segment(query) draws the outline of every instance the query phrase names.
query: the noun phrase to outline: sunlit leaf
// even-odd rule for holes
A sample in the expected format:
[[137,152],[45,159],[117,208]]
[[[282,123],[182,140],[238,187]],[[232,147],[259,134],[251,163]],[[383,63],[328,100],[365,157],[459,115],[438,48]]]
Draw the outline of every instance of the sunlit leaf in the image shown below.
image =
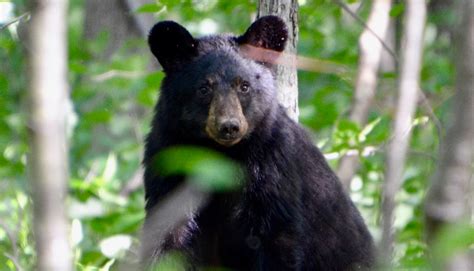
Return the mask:
[[372,121],[364,127],[360,133],[359,134],[358,138],[360,142],[364,142],[365,141],[367,136],[371,133],[376,126],[381,120],[381,118],[379,117]]
[[77,246],[82,240],[84,236],[83,233],[83,229],[80,220],[76,219],[75,218],[72,222],[71,229],[71,241],[73,246]]
[[228,158],[212,150],[204,148],[185,146],[167,148],[155,157],[154,164],[156,171],[165,176],[174,175],[180,175],[189,176],[188,180],[194,182],[202,188],[209,190],[226,190],[233,189],[241,185],[238,180],[237,175],[239,172],[239,168],[237,164]]
[[405,8],[405,7],[404,3],[397,3],[393,5],[390,11],[390,16],[393,17],[398,17],[404,12]]
[[107,159],[106,165],[103,173],[102,176],[106,181],[109,181],[114,177],[117,170],[117,158],[115,154],[114,153],[110,153]]
[[130,248],[132,243],[132,239],[131,236],[125,235],[116,235],[107,238],[101,241],[99,244],[100,249],[103,254],[109,258],[119,258],[123,256],[125,251],[129,249]]
[[148,3],[150,4],[145,4],[139,7],[135,12],[140,13],[157,13],[162,11],[167,7],[163,5],[158,3]]

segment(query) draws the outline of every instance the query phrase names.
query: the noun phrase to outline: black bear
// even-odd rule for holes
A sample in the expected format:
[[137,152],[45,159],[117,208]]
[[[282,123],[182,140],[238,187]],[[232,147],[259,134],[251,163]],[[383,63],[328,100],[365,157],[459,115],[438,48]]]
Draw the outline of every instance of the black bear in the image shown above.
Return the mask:
[[[167,147],[179,145],[195,145],[213,149],[232,159],[244,168],[245,184],[236,191],[212,194],[204,205],[190,213],[182,223],[171,228],[160,226],[144,227],[144,238],[148,245],[145,257],[154,257],[144,261],[154,261],[170,251],[177,251],[183,254],[190,270],[211,267],[220,267],[237,270],[366,270],[372,266],[374,259],[373,241],[358,211],[318,149],[302,127],[288,117],[277,101],[277,91],[271,68],[276,63],[257,61],[244,53],[243,46],[251,46],[275,54],[284,50],[288,35],[285,23],[276,16],[265,16],[255,21],[242,36],[218,35],[195,38],[182,26],[172,21],[159,22],[149,31],[149,46],[165,72],[151,130],[146,140],[144,164],[145,170],[146,224],[153,225],[151,210],[183,183],[183,176],[162,176],[153,169],[153,158]],[[164,241],[153,240],[153,231],[165,236]]]

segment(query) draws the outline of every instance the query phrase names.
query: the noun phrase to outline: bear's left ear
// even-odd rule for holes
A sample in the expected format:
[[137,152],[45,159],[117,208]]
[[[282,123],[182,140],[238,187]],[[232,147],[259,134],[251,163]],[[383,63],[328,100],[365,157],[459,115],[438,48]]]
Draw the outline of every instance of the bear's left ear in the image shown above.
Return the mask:
[[148,39],[149,46],[152,52],[163,68],[166,73],[177,69],[197,55],[198,40],[194,39],[192,36],[184,27],[177,23],[172,21],[163,21],[154,25],[149,34]]
[[286,43],[288,38],[288,30],[286,25],[284,21],[279,17],[270,15],[271,16],[265,16],[260,18],[253,23],[242,36],[238,37],[236,40],[239,45],[249,45],[260,48],[267,49],[279,52],[282,52],[285,48]]

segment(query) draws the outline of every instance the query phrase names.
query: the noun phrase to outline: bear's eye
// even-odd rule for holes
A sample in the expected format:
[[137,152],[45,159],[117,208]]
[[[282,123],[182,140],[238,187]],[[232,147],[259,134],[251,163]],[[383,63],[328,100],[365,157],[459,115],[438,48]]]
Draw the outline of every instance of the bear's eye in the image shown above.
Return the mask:
[[208,86],[201,86],[198,90],[198,91],[201,96],[205,96],[211,93],[212,91],[210,87]]
[[248,82],[243,82],[240,86],[240,92],[243,93],[248,93],[250,90],[250,86]]

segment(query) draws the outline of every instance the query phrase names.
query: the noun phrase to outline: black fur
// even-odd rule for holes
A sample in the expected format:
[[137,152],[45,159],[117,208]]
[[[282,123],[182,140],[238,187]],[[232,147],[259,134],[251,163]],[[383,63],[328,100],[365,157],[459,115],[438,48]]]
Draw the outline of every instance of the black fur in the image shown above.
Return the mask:
[[[179,177],[164,177],[155,175],[151,165],[152,158],[166,147],[177,145],[197,145],[212,148],[235,160],[244,167],[247,176],[245,185],[241,190],[214,194],[209,201],[194,217],[170,233],[168,240],[159,250],[163,253],[174,249],[186,254],[192,267],[220,266],[238,270],[364,270],[373,265],[373,241],[359,213],[321,154],[303,128],[289,118],[277,101],[274,79],[268,68],[242,56],[239,52],[239,45],[248,42],[252,45],[279,51],[283,50],[287,36],[286,27],[278,17],[270,16],[256,21],[243,36],[219,35],[195,39],[182,27],[173,22],[158,23],[153,29],[149,37],[151,49],[162,65],[166,74],[162,84],[160,97],[145,148],[145,178],[146,208],[148,213],[162,199],[184,180]],[[229,147],[220,145],[206,134],[205,128],[210,106],[215,95],[227,95],[237,93],[243,114],[249,126],[241,141]],[[215,77],[217,82],[210,86],[212,92],[206,96],[198,91],[210,74]],[[249,93],[238,92],[238,86],[234,84],[235,78],[250,83]],[[175,51],[172,44],[180,44]]]

